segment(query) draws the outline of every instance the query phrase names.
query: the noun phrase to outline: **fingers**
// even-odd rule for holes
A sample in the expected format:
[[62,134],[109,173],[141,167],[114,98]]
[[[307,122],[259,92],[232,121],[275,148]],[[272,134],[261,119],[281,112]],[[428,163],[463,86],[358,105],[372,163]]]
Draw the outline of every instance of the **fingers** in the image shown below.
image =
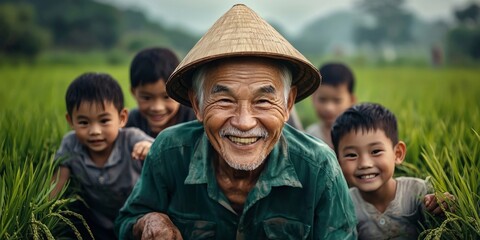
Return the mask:
[[424,199],[425,207],[427,211],[435,215],[441,215],[445,213],[445,211],[453,211],[453,208],[450,208],[448,202],[450,201],[454,201],[455,197],[451,194],[447,192],[446,192],[442,195],[441,193],[439,197],[438,197],[434,194],[427,194]]
[[140,234],[142,240],[150,240],[154,239],[163,240],[163,239],[168,240],[173,240],[171,239],[179,240],[183,239],[180,232],[167,215],[160,213],[149,213],[143,217],[138,222],[139,226],[134,226],[134,227],[139,227],[142,229]]
[[138,143],[134,145],[132,153],[132,158],[136,160],[144,160],[146,156],[147,155],[151,145],[151,143],[147,141],[141,141],[143,142],[138,142]]

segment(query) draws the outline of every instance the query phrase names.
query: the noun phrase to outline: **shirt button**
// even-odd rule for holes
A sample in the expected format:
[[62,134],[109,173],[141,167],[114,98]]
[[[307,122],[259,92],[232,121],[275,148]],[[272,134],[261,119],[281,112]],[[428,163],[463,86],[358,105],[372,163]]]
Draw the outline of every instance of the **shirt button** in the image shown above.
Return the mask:
[[103,184],[105,180],[105,177],[103,176],[99,176],[98,180],[100,184]]
[[386,222],[384,218],[380,218],[379,223],[381,224],[379,225],[384,225],[385,223]]

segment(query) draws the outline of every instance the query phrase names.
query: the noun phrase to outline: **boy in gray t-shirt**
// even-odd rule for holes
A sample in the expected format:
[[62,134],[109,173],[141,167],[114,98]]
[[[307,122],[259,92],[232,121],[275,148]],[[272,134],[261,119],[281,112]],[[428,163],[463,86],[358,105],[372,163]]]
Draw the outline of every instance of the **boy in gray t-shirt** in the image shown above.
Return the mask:
[[149,151],[153,139],[138,129],[134,128],[123,128],[128,118],[128,113],[124,106],[123,94],[120,86],[109,74],[87,73],[80,76],[71,83],[66,94],[67,120],[73,130],[65,135],[59,149],[56,154],[56,158],[62,159],[61,166],[53,178],[57,183],[51,195],[56,195],[71,177],[80,187],[79,195],[83,198],[88,207],[81,213],[87,221],[88,225],[96,239],[115,239],[113,224],[118,212],[129,195],[139,176],[142,168],[141,162]]
[[334,149],[346,180],[351,187],[350,194],[354,203],[358,222],[357,227],[359,239],[417,239],[424,219],[425,210],[434,215],[443,214],[443,209],[439,204],[446,206],[447,199],[454,199],[451,194],[445,193],[443,197],[437,199],[434,194],[427,194],[428,190],[426,182],[422,179],[406,177],[393,178],[395,165],[403,162],[406,152],[406,144],[398,139],[397,123],[394,114],[379,104],[365,103],[351,107],[336,119],[331,132]]

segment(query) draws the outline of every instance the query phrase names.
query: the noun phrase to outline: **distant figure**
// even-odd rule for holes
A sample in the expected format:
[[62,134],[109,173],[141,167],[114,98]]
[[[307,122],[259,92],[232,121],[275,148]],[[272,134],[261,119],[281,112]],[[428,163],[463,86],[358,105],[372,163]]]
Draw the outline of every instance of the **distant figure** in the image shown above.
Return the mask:
[[322,77],[322,82],[318,89],[313,93],[312,98],[314,109],[319,120],[320,121],[311,125],[306,129],[306,133],[321,139],[327,143],[332,149],[333,147],[330,134],[331,128],[336,118],[345,110],[353,105],[356,101],[354,93],[355,78],[349,67],[340,63],[328,63],[320,67],[320,73]]
[[439,45],[434,45],[431,49],[431,58],[433,67],[440,67],[443,63],[443,55],[441,47],[437,46]]
[[155,47],[142,50],[138,52],[132,61],[130,68],[130,82],[131,92],[137,103],[138,109],[131,110],[126,127],[136,127],[142,130],[149,135],[154,138],[164,129],[175,124],[190,121],[196,119],[192,109],[177,102],[167,94],[165,84],[167,80],[179,63],[178,59],[172,51],[166,48]]
[[141,162],[147,154],[154,139],[138,129],[134,128],[124,128],[129,113],[124,107],[124,97],[120,86],[109,74],[93,73],[85,73],[76,78],[69,86],[65,96],[67,109],[66,119],[73,130],[65,135],[57,152],[55,158],[63,160],[53,179],[57,183],[52,194],[56,196],[70,178],[80,187],[79,194],[87,205],[79,212],[86,220],[96,239],[116,239],[113,229],[114,221],[140,175],[142,166]]
[[453,195],[446,193],[442,196],[437,198],[434,194],[427,194],[429,188],[425,180],[409,177],[403,177],[393,178],[395,166],[403,162],[406,152],[406,144],[398,139],[397,120],[392,112],[378,104],[366,103],[351,107],[337,118],[332,130],[332,138],[335,151],[344,175],[351,188],[350,193],[355,205],[358,222],[357,229],[360,239],[417,239],[422,229],[420,225],[425,223],[425,210],[435,215],[443,213],[440,202],[448,209],[447,202],[454,199]]

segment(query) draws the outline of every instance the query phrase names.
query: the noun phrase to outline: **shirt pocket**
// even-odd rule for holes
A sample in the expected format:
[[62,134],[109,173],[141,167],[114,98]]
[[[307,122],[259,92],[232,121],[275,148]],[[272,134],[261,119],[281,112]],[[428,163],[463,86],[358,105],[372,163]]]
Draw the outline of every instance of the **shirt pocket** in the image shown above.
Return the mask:
[[208,221],[200,220],[191,220],[175,218],[174,223],[181,232],[184,239],[189,239],[193,240],[202,239],[215,239],[216,227],[216,223]]
[[305,239],[309,236],[311,226],[295,220],[286,219],[286,218],[277,217],[273,218],[267,219],[263,221],[263,226],[267,239]]

